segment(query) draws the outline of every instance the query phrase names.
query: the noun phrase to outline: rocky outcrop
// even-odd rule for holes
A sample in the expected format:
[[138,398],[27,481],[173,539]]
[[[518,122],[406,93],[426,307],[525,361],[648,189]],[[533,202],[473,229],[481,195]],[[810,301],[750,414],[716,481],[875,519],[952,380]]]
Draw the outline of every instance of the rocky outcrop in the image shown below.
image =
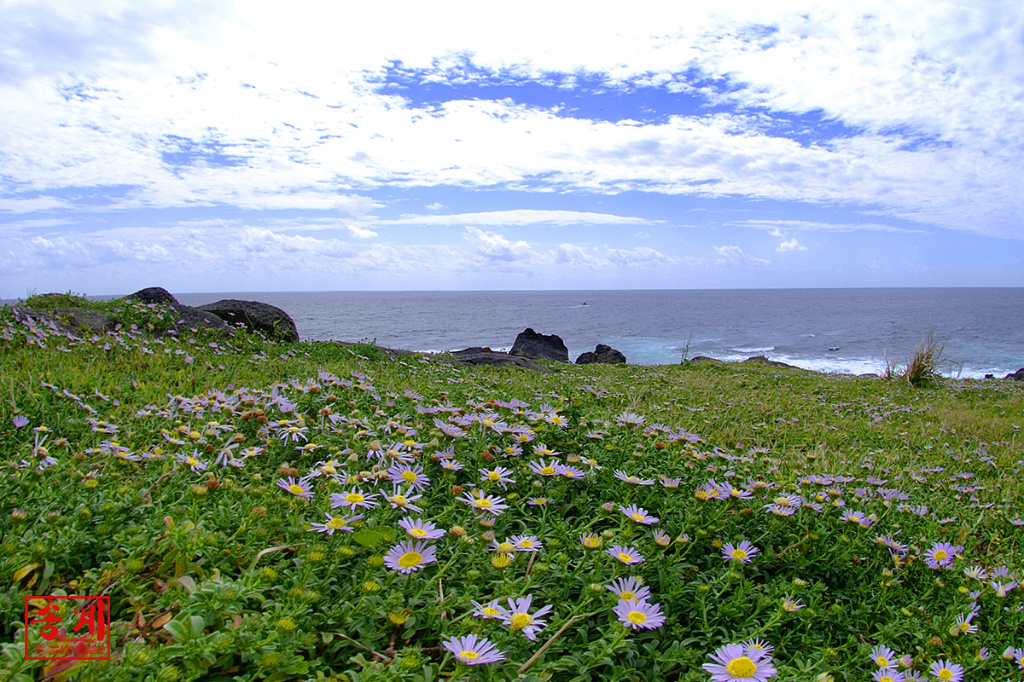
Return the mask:
[[550,360],[565,363],[569,363],[568,350],[561,338],[556,335],[545,335],[537,333],[532,328],[528,328],[518,335],[509,354],[515,356],[538,360]]
[[165,289],[161,287],[148,287],[135,292],[125,297],[126,298],[136,300],[146,304],[162,304],[176,306],[180,305],[174,296]]
[[626,363],[626,358],[621,352],[604,344],[598,344],[593,352],[584,352],[576,359],[576,364],[580,365],[585,364],[617,364]]
[[1004,378],[1007,379],[1019,381],[1024,381],[1024,367],[1015,372],[1007,374]]
[[493,351],[488,348],[473,347],[462,350],[450,352],[451,360],[457,364],[471,366],[491,365],[496,366],[515,366],[539,372],[550,372],[547,368],[530,359],[505,353]]
[[225,299],[213,303],[197,306],[196,310],[214,314],[230,325],[240,325],[252,331],[262,332],[273,338],[291,342],[298,342],[299,336],[294,321],[284,310],[266,303],[229,299]]
[[775,367],[793,369],[799,369],[798,367],[779,361],[771,360],[763,355],[755,355],[757,356],[752,356],[743,361],[745,363],[758,364]]

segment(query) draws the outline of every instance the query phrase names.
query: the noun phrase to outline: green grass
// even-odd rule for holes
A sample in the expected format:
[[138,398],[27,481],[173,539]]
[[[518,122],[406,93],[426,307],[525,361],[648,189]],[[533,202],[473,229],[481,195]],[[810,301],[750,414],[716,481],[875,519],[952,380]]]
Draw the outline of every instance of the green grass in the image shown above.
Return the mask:
[[[759,637],[772,646],[778,680],[869,680],[875,668],[868,654],[877,643],[914,658],[913,668],[924,680],[930,663],[946,659],[964,666],[968,679],[1006,679],[1020,670],[1001,655],[1007,647],[1024,647],[1024,588],[1006,593],[964,573],[970,566],[1022,576],[1021,488],[1024,393],[1017,382],[932,379],[922,385],[730,363],[653,367],[549,365],[550,375],[509,368],[464,368],[437,358],[392,355],[374,344],[278,344],[253,335],[153,339],[146,329],[162,312],[147,306],[119,333],[79,342],[19,325],[8,308],[0,308],[0,625],[4,643],[0,680],[30,680],[54,669],[24,658],[25,595],[108,595],[112,601],[112,661],[79,663],[65,673],[70,680],[430,680],[444,678],[556,680],[709,680],[701,666],[718,647]],[[414,502],[446,535],[432,542],[437,559],[406,575],[387,568],[385,557],[406,536],[386,498],[394,491],[375,471],[378,454],[388,464],[407,457],[431,482]],[[627,575],[641,577],[667,621],[658,629],[627,631],[613,612],[618,600],[605,586]],[[532,595],[534,610],[552,606],[534,642],[498,621],[473,617],[474,605]],[[332,505],[331,496],[357,489],[383,502],[334,535],[309,531],[332,515],[353,515]],[[471,634],[488,638],[508,660],[475,668],[458,664],[442,642]],[[544,547],[502,566],[488,533],[497,541],[533,535]],[[475,487],[509,508],[482,526],[464,497]],[[310,478],[308,500],[278,486],[321,470],[330,460],[340,479]],[[529,463],[553,460],[585,472],[581,480],[535,474]],[[946,568],[930,569],[926,554],[943,541],[964,548]],[[760,550],[749,564],[726,560],[720,547],[747,540]],[[799,495],[806,502],[791,517],[772,514],[765,506]],[[622,565],[606,551],[619,544],[646,557],[642,564]],[[651,526],[636,523],[618,510],[635,504],[660,520]],[[516,481],[504,489],[479,477],[500,466]],[[951,627],[974,608],[978,632],[952,634]],[[465,423],[464,437],[452,438],[434,422]],[[879,539],[886,536],[906,546],[896,562]],[[707,495],[712,480],[740,496]],[[628,485],[615,472],[653,481],[655,485]],[[585,549],[581,534],[600,536],[601,549]],[[864,523],[843,520],[843,511],[858,511]],[[459,472],[442,469],[444,459],[461,463]],[[797,599],[804,609],[786,611],[786,599]],[[664,487],[658,478],[679,479],[678,487]],[[188,456],[207,468],[190,470]]]

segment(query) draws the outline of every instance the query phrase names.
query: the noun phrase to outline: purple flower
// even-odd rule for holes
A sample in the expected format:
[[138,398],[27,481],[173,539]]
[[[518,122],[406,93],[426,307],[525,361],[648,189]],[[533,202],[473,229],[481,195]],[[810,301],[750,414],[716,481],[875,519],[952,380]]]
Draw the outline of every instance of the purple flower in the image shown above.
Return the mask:
[[758,548],[754,546],[748,541],[744,540],[737,547],[730,543],[725,544],[722,549],[722,553],[725,558],[729,560],[738,561],[745,563],[749,563],[752,557],[761,552]]
[[12,423],[15,429],[19,429],[24,427],[29,424],[29,419],[22,415],[17,415],[12,418]]
[[401,543],[390,549],[384,558],[384,562],[387,567],[405,574],[421,570],[427,564],[436,562],[436,555],[434,547],[423,541],[412,540]]
[[661,627],[666,620],[658,604],[652,604],[642,599],[638,601],[634,599],[625,600],[620,599],[614,611],[623,625],[631,629],[655,629]]
[[500,662],[506,660],[503,653],[485,638],[478,638],[472,634],[461,638],[454,637],[444,642],[443,646],[460,661],[471,666]]

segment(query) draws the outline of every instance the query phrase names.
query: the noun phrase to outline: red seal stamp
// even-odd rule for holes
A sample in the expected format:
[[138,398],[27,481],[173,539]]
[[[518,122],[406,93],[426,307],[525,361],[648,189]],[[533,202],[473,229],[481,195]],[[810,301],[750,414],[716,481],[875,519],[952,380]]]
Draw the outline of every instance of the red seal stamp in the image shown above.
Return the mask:
[[110,602],[107,596],[25,596],[25,656],[27,660],[110,660]]

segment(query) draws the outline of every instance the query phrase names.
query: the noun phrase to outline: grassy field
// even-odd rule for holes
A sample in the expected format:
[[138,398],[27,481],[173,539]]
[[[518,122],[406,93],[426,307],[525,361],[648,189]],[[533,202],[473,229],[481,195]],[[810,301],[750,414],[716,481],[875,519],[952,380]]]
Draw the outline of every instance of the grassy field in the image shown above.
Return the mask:
[[[1023,386],[1005,380],[908,382],[748,365],[554,366],[545,374],[513,368],[465,368],[438,357],[394,356],[370,344],[276,343],[252,335],[160,334],[173,312],[121,303],[122,328],[78,341],[0,307],[0,482],[1,680],[295,680],[807,680],[1022,679],[1024,663],[1022,468]],[[25,596],[108,595],[111,605],[111,661],[26,661]],[[29,601],[30,619],[43,617],[44,601]],[[32,624],[29,646],[41,643],[40,624]]]

